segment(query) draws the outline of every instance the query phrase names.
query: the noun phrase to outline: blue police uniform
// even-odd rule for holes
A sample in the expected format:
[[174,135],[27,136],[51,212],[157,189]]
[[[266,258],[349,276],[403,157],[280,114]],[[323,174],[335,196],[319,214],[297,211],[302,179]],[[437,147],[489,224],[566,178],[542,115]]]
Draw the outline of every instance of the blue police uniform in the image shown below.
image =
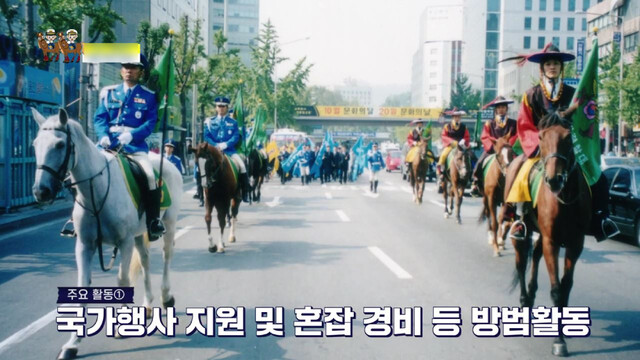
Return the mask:
[[130,132],[133,138],[131,142],[124,146],[124,151],[128,153],[144,152],[148,153],[149,149],[145,139],[152,133],[157,121],[157,104],[155,93],[142,85],[137,85],[125,91],[123,84],[104,87],[100,94],[100,103],[94,117],[94,127],[99,140],[107,135],[111,141],[111,149],[119,145],[117,138],[122,132]]
[[180,158],[175,155],[171,154],[173,155],[165,155],[165,158],[173,164],[174,164],[181,174],[182,174],[183,170],[182,165]]
[[226,148],[223,150],[226,155],[231,155],[236,153],[236,146],[240,137],[238,125],[236,121],[226,114],[223,118],[219,116],[208,118],[204,123],[204,139],[210,144],[214,146],[222,143],[226,143]]
[[382,156],[379,150],[374,152],[372,151],[370,152],[369,152],[367,160],[369,169],[373,171],[373,172],[377,172],[385,168],[385,164]]

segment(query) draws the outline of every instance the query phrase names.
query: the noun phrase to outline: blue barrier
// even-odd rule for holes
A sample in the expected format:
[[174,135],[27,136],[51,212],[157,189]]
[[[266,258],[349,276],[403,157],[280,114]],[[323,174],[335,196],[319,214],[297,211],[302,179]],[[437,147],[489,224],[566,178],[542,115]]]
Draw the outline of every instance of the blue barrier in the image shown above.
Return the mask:
[[38,125],[33,119],[30,107],[34,107],[46,117],[58,112],[59,107],[57,105],[30,100],[0,95],[0,137],[1,141],[0,150],[0,196],[0,208],[4,208],[5,213],[10,211],[11,207],[24,206],[35,202],[31,189],[34,181],[36,163],[34,150],[32,143],[38,133]]

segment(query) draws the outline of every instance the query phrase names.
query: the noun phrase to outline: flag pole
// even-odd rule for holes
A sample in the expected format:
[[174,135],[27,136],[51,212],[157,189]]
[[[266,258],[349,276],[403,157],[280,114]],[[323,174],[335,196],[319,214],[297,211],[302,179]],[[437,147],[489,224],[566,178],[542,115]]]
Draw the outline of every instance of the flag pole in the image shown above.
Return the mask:
[[[162,138],[160,146],[160,153],[161,157],[160,162],[159,173],[158,188],[162,190],[163,182],[163,174],[164,152],[164,146],[166,139],[166,128],[168,112],[168,91],[170,79],[171,66],[173,61],[173,57],[171,55],[167,65],[168,67],[166,74],[166,84],[164,98],[164,109],[162,123]],[[169,29],[169,46],[167,51],[172,51],[172,37],[174,33],[173,29]]]

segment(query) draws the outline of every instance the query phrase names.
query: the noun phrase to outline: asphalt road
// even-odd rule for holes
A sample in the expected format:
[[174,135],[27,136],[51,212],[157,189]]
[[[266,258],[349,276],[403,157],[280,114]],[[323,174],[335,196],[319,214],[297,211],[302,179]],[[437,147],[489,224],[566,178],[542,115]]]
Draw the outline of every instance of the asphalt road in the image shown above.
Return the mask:
[[[434,185],[429,183],[422,206],[412,203],[410,190],[397,173],[382,173],[378,196],[367,194],[368,183],[364,178],[354,185],[318,184],[302,187],[297,179],[283,186],[274,180],[264,186],[262,204],[240,206],[236,244],[228,244],[224,254],[209,254],[202,208],[185,192],[179,226],[183,235],[177,239],[171,277],[179,321],[174,338],[156,334],[141,338],[113,339],[101,334],[82,340],[79,352],[80,358],[103,359],[460,359],[550,359],[552,339],[535,337],[479,338],[472,334],[471,306],[518,306],[519,293],[509,292],[514,268],[514,253],[509,243],[502,257],[494,258],[486,240],[486,224],[477,225],[480,200],[464,198],[462,226],[443,218],[442,198],[434,192]],[[74,241],[57,236],[63,220],[54,221],[0,236],[0,359],[52,359],[68,336],[55,330],[57,286],[76,286]],[[574,357],[584,359],[640,359],[640,303],[637,292],[640,269],[640,249],[622,241],[612,240],[600,243],[589,237],[576,270],[570,305],[590,306],[592,319],[590,337],[567,339],[569,351]],[[352,337],[294,337],[295,309],[307,306],[318,308],[351,306],[356,315],[352,325]],[[245,307],[245,337],[207,337],[198,334],[186,336],[184,331],[190,320],[186,307]],[[367,337],[364,332],[364,307],[422,308],[422,322],[417,327],[423,336]],[[438,338],[432,333],[433,306],[459,306],[462,311],[462,334],[458,338]],[[284,307],[284,337],[256,337],[255,307]],[[155,306],[160,306],[161,252],[159,243],[153,243],[151,261]],[[536,305],[551,306],[547,269],[541,265]],[[93,286],[116,286],[116,271],[103,273],[94,257]],[[136,285],[136,302],[141,304],[141,280]]]

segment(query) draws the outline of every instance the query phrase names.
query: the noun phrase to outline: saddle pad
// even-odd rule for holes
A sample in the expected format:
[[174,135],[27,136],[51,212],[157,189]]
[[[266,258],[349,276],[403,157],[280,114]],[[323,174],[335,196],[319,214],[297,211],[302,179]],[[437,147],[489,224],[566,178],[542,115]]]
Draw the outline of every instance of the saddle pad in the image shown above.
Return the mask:
[[405,162],[412,163],[415,157],[419,150],[419,147],[417,146],[413,146],[408,152],[405,158]]
[[457,147],[453,149],[447,154],[447,157],[445,163],[445,170],[447,170],[449,169],[450,163],[454,158],[456,153],[457,153]]
[[543,165],[542,161],[538,160],[533,166],[529,175],[529,190],[533,204],[533,208],[537,207],[538,196],[540,192],[540,186],[541,188],[544,172]]
[[238,170],[236,165],[232,158],[225,154],[225,158],[226,157],[228,162],[230,163],[232,170],[236,183],[238,183]]
[[483,164],[482,163],[483,173],[483,178],[487,179],[486,178],[489,170],[496,157],[496,154],[491,154],[485,158]]
[[[122,154],[117,154],[116,158],[124,176],[126,187],[134,205],[140,214],[143,212],[143,207],[140,206],[142,201],[141,194],[141,189],[136,181],[128,158]],[[167,209],[171,204],[171,198],[166,183],[163,181],[161,202],[160,209]],[[154,168],[154,174],[156,179],[160,178],[158,173]]]

